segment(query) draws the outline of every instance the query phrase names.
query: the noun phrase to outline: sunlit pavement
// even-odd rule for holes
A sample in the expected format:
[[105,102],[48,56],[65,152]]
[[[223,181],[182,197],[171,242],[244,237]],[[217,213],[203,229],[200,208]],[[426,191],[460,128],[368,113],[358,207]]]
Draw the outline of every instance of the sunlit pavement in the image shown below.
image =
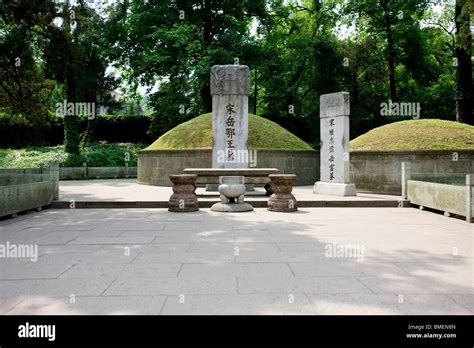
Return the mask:
[[464,221],[412,208],[303,208],[295,213],[275,213],[259,207],[254,212],[237,214],[215,213],[206,208],[194,213],[171,213],[164,209],[52,209],[0,221],[0,242],[2,246],[38,245],[38,259],[12,257],[0,258],[0,313],[5,314],[474,314],[473,226]]
[[[136,184],[136,179],[107,179],[103,180],[82,180],[60,181],[60,200],[68,202],[72,200],[77,202],[84,201],[102,201],[106,202],[123,201],[162,201],[167,202],[172,193],[172,187],[156,186]],[[381,200],[400,200],[400,196],[365,193],[358,193],[357,197],[344,197],[313,194],[313,185],[307,185],[303,186],[294,186],[293,193],[297,200],[325,200],[329,201],[334,200],[342,201]],[[200,200],[218,200],[219,196],[218,192],[206,192],[204,188],[199,187],[196,191]],[[256,187],[255,192],[246,192],[247,199],[254,200],[266,200],[264,187]]]

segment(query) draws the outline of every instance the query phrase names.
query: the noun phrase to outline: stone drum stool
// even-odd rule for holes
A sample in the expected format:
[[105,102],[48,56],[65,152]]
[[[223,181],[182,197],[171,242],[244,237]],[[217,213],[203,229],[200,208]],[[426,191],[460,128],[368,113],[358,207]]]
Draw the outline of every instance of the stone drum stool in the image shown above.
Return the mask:
[[244,202],[245,186],[245,181],[243,176],[223,176],[219,178],[220,184],[218,190],[220,194],[221,202],[214,204],[211,208],[212,211],[225,212],[239,212],[252,211],[253,207],[249,204]]
[[174,212],[190,212],[199,210],[198,200],[195,192],[196,188],[195,183],[198,175],[192,174],[180,174],[178,175],[170,175],[169,177],[173,184],[173,193],[168,201],[169,211]]
[[269,177],[271,180],[271,185],[273,192],[268,201],[268,210],[278,212],[292,212],[297,211],[297,203],[296,198],[292,194],[293,184],[296,179],[296,175],[290,174],[270,174]]

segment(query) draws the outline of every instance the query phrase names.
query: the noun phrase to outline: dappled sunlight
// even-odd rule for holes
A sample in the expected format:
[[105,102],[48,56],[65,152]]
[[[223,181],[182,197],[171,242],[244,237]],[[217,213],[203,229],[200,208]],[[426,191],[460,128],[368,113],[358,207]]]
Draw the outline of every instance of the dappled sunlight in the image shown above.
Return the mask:
[[[413,208],[414,224],[410,224],[411,214],[398,214],[398,209],[380,208],[375,215],[373,209],[359,208],[304,208],[305,214],[277,214],[258,208],[251,214],[218,214],[205,209],[192,214],[175,214],[162,209],[89,209],[43,212],[40,219],[24,219],[5,226],[8,230],[0,232],[7,237],[19,232],[23,241],[39,241],[45,243],[57,237],[57,245],[39,245],[40,256],[36,264],[23,260],[6,259],[5,266],[13,269],[0,280],[2,300],[18,311],[25,313],[40,313],[173,314],[428,314],[437,313],[466,314],[473,310],[469,295],[473,295],[472,234],[456,222],[442,220],[447,229],[435,226],[440,221]],[[69,305],[67,296],[75,291],[79,294],[74,305]],[[394,222],[384,228],[379,222],[380,214]],[[178,294],[186,294],[186,305],[173,302]],[[54,295],[64,291],[65,297],[44,296],[55,287]],[[92,230],[75,230],[88,225],[93,226]],[[12,301],[19,296],[25,296],[21,303]],[[452,234],[449,243],[441,236]],[[73,228],[75,218],[81,224]],[[289,303],[289,295],[294,296],[294,302]]]
[[71,315],[87,314],[72,306],[68,302],[68,298],[55,298],[47,296],[29,296],[13,309],[5,313],[11,315],[62,315],[66,314]]
[[[134,308],[129,304],[120,304],[120,298],[114,297],[102,298],[104,297],[77,297],[72,300],[66,297],[62,298],[45,296],[33,296],[22,299],[15,308],[5,313],[9,315],[92,315],[96,314],[107,315],[136,315],[141,314],[138,308]],[[99,306],[106,303],[108,308],[104,309]],[[140,304],[139,300],[136,304]]]

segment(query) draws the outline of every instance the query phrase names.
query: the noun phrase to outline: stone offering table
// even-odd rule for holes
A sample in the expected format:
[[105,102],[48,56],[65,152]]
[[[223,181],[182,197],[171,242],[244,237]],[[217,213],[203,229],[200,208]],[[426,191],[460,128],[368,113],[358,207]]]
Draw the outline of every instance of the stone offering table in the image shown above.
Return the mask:
[[208,191],[214,190],[217,191],[219,184],[214,184],[219,176],[243,176],[246,184],[259,184],[263,183],[268,195],[272,193],[268,178],[269,174],[276,174],[280,172],[280,170],[276,168],[185,168],[182,173],[191,174],[195,174],[199,176],[197,183],[201,184],[205,183],[216,187],[211,187]]
[[198,201],[197,197],[195,193],[196,188],[195,183],[198,175],[192,174],[180,174],[178,175],[170,175],[170,179],[173,184],[173,193],[169,200],[169,211],[174,212],[190,212],[199,210]]
[[272,174],[268,176],[271,180],[271,182],[273,193],[270,197],[268,203],[268,210],[278,212],[292,212],[297,211],[297,203],[296,199],[292,193],[293,185],[296,179],[296,175],[292,174]]

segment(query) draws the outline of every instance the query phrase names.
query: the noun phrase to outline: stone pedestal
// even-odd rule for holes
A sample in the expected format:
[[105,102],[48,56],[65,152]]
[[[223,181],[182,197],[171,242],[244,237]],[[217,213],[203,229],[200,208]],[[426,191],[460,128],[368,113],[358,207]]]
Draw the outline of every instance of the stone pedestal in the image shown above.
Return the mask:
[[53,181],[54,188],[54,192],[53,199],[55,200],[59,200],[59,165],[57,161],[55,161],[50,164],[49,170],[50,176],[50,180]]
[[218,190],[219,190],[221,202],[215,203],[211,208],[212,211],[223,212],[239,212],[252,211],[253,207],[249,204],[244,202],[245,186],[245,181],[243,176],[224,176],[219,179],[221,183]]
[[278,212],[292,212],[297,211],[297,203],[296,198],[292,194],[293,184],[296,179],[296,175],[290,174],[270,174],[269,177],[271,180],[271,185],[273,193],[270,197],[268,201],[268,210]]
[[356,196],[356,191],[355,184],[333,183],[320,182],[316,182],[314,186],[314,193],[324,195],[347,196]]
[[168,211],[175,212],[190,212],[199,210],[198,200],[195,192],[196,188],[195,183],[198,175],[192,174],[181,174],[179,175],[170,175],[170,179],[173,184],[173,193],[170,198],[168,203],[169,207]]
[[320,152],[320,180],[314,186],[314,193],[327,195],[348,196],[356,196],[355,184],[350,183],[349,135],[349,124],[350,106],[349,93],[345,92],[329,94],[320,96],[320,137],[321,141]]

